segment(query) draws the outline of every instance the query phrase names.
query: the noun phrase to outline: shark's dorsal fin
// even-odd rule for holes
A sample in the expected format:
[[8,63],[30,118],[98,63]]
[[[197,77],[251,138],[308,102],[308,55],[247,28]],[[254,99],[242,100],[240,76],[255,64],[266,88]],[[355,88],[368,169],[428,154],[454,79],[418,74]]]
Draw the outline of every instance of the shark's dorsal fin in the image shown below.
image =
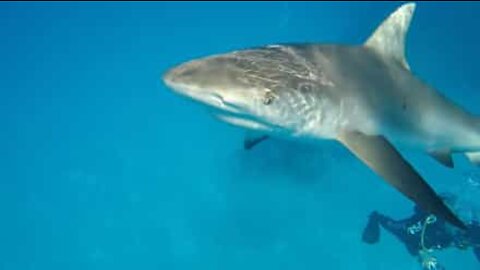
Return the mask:
[[405,57],[405,43],[406,37],[415,8],[415,3],[408,3],[401,6],[386,19],[382,23],[369,38],[365,43],[366,46],[374,50],[378,53],[387,58],[390,58],[402,64],[405,68],[410,69]]

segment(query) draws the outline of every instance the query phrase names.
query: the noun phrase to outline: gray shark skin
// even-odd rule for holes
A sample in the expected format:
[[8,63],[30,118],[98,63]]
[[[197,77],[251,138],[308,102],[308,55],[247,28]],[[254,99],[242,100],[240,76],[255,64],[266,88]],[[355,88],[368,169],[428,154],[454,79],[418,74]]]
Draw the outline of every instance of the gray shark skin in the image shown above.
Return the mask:
[[412,73],[405,57],[405,38],[416,6],[413,2],[401,6],[382,23],[364,44],[351,46],[323,44],[285,44],[246,49],[207,57],[186,62],[168,71],[163,77],[164,83],[176,93],[205,105],[221,120],[248,130],[245,148],[250,148],[271,136],[275,136],[301,140],[335,140],[341,143],[382,178],[426,211],[434,214],[461,228],[466,227],[443,202],[434,191],[396,149],[394,145],[416,149],[427,153],[445,166],[453,167],[452,153],[463,153],[475,164],[480,163],[480,121],[423,82]]

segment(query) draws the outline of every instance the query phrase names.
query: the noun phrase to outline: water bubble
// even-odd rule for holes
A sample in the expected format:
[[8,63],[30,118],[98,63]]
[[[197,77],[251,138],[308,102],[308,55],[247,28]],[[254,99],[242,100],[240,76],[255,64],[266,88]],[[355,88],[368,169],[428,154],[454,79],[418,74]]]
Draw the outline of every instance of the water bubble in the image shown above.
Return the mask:
[[476,188],[480,188],[480,172],[468,172],[464,174],[466,175],[465,176],[466,182],[469,186]]
[[458,184],[455,194],[456,193],[458,197],[455,208],[459,216],[466,221],[479,220],[480,216],[480,201],[477,200],[480,196],[480,171],[468,171],[462,175],[462,182]]
[[480,182],[478,178],[474,177],[468,177],[467,180],[468,184],[472,185],[472,186],[477,188],[480,187]]

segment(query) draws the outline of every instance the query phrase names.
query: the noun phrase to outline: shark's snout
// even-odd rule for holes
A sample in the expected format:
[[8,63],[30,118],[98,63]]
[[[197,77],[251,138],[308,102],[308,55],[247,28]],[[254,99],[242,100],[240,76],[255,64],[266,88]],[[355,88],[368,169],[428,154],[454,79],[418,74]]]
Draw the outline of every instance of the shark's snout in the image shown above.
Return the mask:
[[175,81],[176,75],[178,73],[175,68],[171,69],[170,69],[165,72],[162,77],[163,82],[169,86]]
[[192,83],[194,83],[195,79],[195,74],[198,73],[199,67],[198,63],[196,61],[192,61],[174,67],[165,72],[163,76],[163,81],[169,86],[182,85],[186,85]]
[[213,58],[205,58],[203,59],[199,59],[186,62],[176,66],[167,71],[163,76],[163,80],[167,86],[176,92],[182,94],[192,97],[197,97],[207,95],[214,93],[218,94],[219,89],[223,89],[222,78],[225,76],[223,67]]
[[210,95],[225,96],[229,92],[239,88],[241,86],[237,83],[238,78],[242,76],[232,63],[223,57],[207,57],[186,62],[176,66],[167,71],[163,76],[164,83],[175,91],[189,96]]
[[200,102],[205,103],[214,107],[223,109],[227,109],[223,94],[225,94],[223,85],[218,83],[222,76],[221,72],[222,68],[214,58],[193,60],[176,66],[164,73],[163,78],[164,83],[175,92]]

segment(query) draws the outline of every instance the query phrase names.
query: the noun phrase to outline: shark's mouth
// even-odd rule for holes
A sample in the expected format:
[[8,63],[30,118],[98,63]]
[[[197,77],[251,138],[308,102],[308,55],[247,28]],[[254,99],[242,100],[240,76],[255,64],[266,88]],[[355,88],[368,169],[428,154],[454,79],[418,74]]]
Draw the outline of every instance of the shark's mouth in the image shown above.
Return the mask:
[[215,108],[216,110],[229,112],[230,113],[240,113],[245,110],[244,108],[231,102],[226,101],[221,95],[217,94],[212,91],[206,91],[193,86],[176,83],[168,82],[167,85],[176,93],[180,95],[188,98],[198,103]]
[[211,112],[214,116],[223,121],[232,125],[255,130],[263,131],[267,133],[272,133],[282,128],[261,117],[255,115],[251,113],[247,110],[241,106],[232,103],[226,102],[222,98],[222,106],[218,107],[213,107]]
[[212,100],[214,104],[209,104],[214,106],[217,110],[221,110],[225,111],[229,113],[238,114],[244,114],[247,110],[243,107],[237,104],[228,101],[224,99],[221,95],[213,93],[211,95],[210,93],[208,100]]
[[212,112],[216,117],[222,121],[226,122],[235,126],[239,126],[244,128],[263,131],[267,133],[272,133],[283,129],[281,127],[272,123],[263,117],[257,116],[253,113],[247,108],[239,104],[234,103],[230,102],[218,94],[210,94],[210,99],[215,101],[215,105],[212,106]]
[[229,101],[219,94],[198,89],[185,85],[173,83],[168,83],[168,86],[173,89],[177,93],[207,107],[214,116],[223,121],[233,125],[249,129],[260,130],[267,132],[271,132],[278,128],[276,126],[261,118],[256,116],[245,107],[239,104]]
[[218,113],[214,115],[222,121],[223,121],[232,125],[241,127],[254,130],[259,130],[267,132],[272,132],[274,127],[266,123],[261,122],[254,118],[241,115],[237,114],[222,113]]

